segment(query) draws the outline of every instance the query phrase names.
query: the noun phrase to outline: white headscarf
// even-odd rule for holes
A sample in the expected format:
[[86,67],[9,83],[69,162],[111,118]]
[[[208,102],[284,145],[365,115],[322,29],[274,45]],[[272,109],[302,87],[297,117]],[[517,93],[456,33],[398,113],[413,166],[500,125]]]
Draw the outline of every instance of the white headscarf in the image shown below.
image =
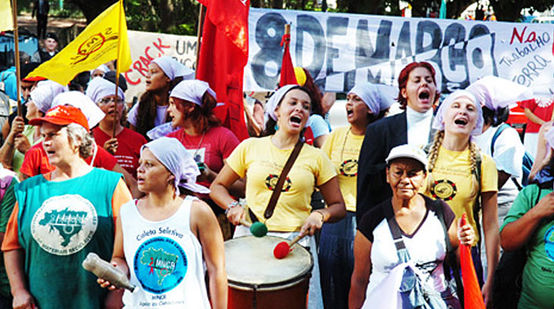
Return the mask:
[[41,112],[45,113],[52,107],[52,103],[55,97],[62,92],[67,91],[67,87],[50,80],[44,80],[46,81],[41,81],[37,84],[36,88],[31,91],[30,96],[32,101],[37,107]]
[[298,85],[294,84],[290,84],[282,87],[277,90],[269,99],[266,104],[266,108],[265,112],[266,118],[265,122],[267,122],[268,118],[269,117],[275,121],[277,121],[277,117],[275,114],[275,110],[282,99],[291,88],[296,87],[301,87]]
[[68,105],[79,108],[85,116],[91,129],[97,125],[105,116],[104,112],[86,95],[79,91],[70,91],[59,94],[55,97],[52,103],[52,108],[61,105]]
[[175,188],[182,187],[191,191],[203,194],[211,193],[209,189],[196,183],[196,179],[200,172],[197,165],[192,156],[177,139],[170,137],[161,137],[142,146],[141,149],[141,153],[147,147],[154,155],[175,177]]
[[183,80],[174,87],[170,94],[170,97],[174,97],[197,104],[197,105],[202,106],[202,98],[206,91],[210,94],[216,99],[216,93],[210,88],[208,83],[200,80]]
[[[96,68],[92,70],[90,70],[90,74],[92,75],[96,70],[98,70],[104,73],[108,72],[110,70],[108,66],[104,64],[102,64]],[[94,77],[93,79],[95,79]]]
[[[89,82],[85,93],[88,97],[92,99],[93,102],[97,103],[106,97],[115,95],[115,84],[103,78],[95,78]],[[120,99],[125,100],[124,93],[122,89],[118,86],[117,94]]]
[[477,119],[475,127],[470,134],[473,136],[479,136],[482,132],[483,124],[484,120],[483,119],[481,106],[475,98],[471,92],[464,90],[456,90],[447,97],[440,106],[434,118],[432,128],[440,131],[444,129],[444,116],[445,112],[450,106],[453,103],[460,97],[465,97],[469,99],[474,102],[477,110]]
[[182,77],[186,80],[190,79],[194,79],[195,73],[194,71],[188,68],[173,58],[168,56],[162,56],[151,61],[157,64],[162,70],[165,74],[167,76],[173,81],[176,77]]
[[471,84],[466,90],[472,93],[478,101],[481,104],[494,111],[498,109],[506,107],[512,104],[516,104],[517,102],[533,98],[533,92],[528,88],[508,80],[494,76],[486,76]]
[[353,93],[360,97],[367,106],[371,110],[372,114],[377,115],[383,110],[385,110],[391,106],[395,102],[394,95],[390,95],[391,91],[386,88],[394,88],[392,87],[383,85],[379,85],[368,83],[364,83],[362,84],[357,84],[350,90],[349,94]]

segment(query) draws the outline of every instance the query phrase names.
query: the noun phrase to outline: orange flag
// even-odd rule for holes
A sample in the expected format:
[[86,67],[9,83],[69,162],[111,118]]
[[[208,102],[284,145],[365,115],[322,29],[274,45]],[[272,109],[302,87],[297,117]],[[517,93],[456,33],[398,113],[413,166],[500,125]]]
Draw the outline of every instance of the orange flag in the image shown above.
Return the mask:
[[[480,287],[478,281],[471,254],[469,245],[462,245],[460,241],[460,260],[463,284],[464,288],[464,309],[485,309],[485,307]],[[467,224],[465,213],[461,219],[461,224],[463,225]]]

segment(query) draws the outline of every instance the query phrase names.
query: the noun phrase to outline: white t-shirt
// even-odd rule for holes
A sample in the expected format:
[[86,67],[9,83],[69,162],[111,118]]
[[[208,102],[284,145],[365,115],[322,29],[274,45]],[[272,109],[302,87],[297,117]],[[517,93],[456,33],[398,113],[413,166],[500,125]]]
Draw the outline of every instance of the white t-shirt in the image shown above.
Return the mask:
[[[168,105],[164,105],[166,106],[157,106],[156,109],[156,116],[154,124],[154,127],[158,126],[166,122],[167,111]],[[127,121],[132,125],[136,127],[137,123],[137,118],[139,102],[132,107],[127,116]]]
[[[496,164],[497,170],[502,171],[516,178],[521,185],[522,173],[522,162],[525,151],[525,149],[516,130],[510,127],[504,129],[495,141],[493,154],[491,154],[491,149],[492,139],[499,126],[489,128],[479,136],[473,137],[473,141],[478,145],[482,152],[492,157]],[[513,180],[509,179],[503,186],[498,193],[498,204],[512,204],[519,192]]]
[[[425,285],[439,292],[444,291],[447,287],[444,275],[443,263],[446,253],[445,233],[441,223],[430,204],[433,200],[425,196],[427,211],[421,223],[412,235],[408,235],[402,232],[402,239],[409,253],[411,259],[419,270],[428,277],[422,279]],[[362,218],[358,230],[372,243],[371,252],[371,262],[372,268],[367,293],[376,288],[395,266],[400,263],[394,241],[386,217],[392,215],[392,206],[389,199],[374,208]],[[450,227],[455,217],[454,213],[446,203],[440,201],[443,207],[446,226]]]

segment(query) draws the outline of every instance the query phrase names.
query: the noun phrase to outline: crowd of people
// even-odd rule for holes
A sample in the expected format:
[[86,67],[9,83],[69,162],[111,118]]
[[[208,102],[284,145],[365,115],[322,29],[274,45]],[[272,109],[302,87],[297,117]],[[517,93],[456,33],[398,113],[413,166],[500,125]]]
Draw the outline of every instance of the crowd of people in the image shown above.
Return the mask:
[[[262,221],[271,236],[298,240],[309,252],[313,261],[305,303],[308,308],[376,308],[398,293],[402,308],[462,308],[461,286],[451,280],[457,271],[456,251],[459,244],[469,246],[485,305],[495,307],[494,279],[502,251],[524,250],[525,257],[518,308],[552,308],[554,304],[554,196],[552,192],[554,132],[551,121],[543,121],[532,139],[537,148],[530,184],[523,186],[522,160],[526,151],[515,129],[505,125],[509,106],[527,93],[508,82],[489,76],[441,98],[432,65],[425,62],[410,63],[399,73],[397,95],[392,97],[378,85],[358,82],[346,95],[347,127],[332,129],[326,117],[329,110],[328,95],[320,90],[306,68],[295,68],[297,84],[279,87],[263,106],[264,132],[241,141],[216,118],[217,96],[208,83],[194,79],[194,72],[169,56],[153,59],[148,68],[145,91],[133,107],[126,106],[126,82],[106,64],[78,76],[70,86],[26,76],[36,65],[29,62],[21,67],[22,110],[16,111],[3,123],[0,153],[0,237],[5,267],[0,267],[0,308],[169,308],[227,308],[229,302],[224,240],[252,236],[251,224]],[[127,276],[137,289],[124,291],[106,278],[98,278],[81,267],[81,262],[92,251]],[[392,104],[398,104],[402,112],[389,116]],[[401,286],[387,289],[396,278]]]

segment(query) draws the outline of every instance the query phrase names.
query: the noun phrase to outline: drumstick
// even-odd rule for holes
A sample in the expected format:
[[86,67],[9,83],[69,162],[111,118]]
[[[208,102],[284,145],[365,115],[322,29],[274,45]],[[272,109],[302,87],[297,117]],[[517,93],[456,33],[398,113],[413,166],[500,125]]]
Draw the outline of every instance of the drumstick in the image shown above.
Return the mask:
[[258,221],[253,223],[252,224],[248,222],[243,218],[242,217],[239,223],[245,227],[249,227],[251,234],[255,236],[256,237],[262,237],[266,235],[268,231],[267,226],[263,223]]
[[307,234],[299,234],[289,243],[288,244],[285,240],[277,244],[274,249],[273,253],[276,258],[279,259],[285,258],[291,250],[291,247],[303,238]]

